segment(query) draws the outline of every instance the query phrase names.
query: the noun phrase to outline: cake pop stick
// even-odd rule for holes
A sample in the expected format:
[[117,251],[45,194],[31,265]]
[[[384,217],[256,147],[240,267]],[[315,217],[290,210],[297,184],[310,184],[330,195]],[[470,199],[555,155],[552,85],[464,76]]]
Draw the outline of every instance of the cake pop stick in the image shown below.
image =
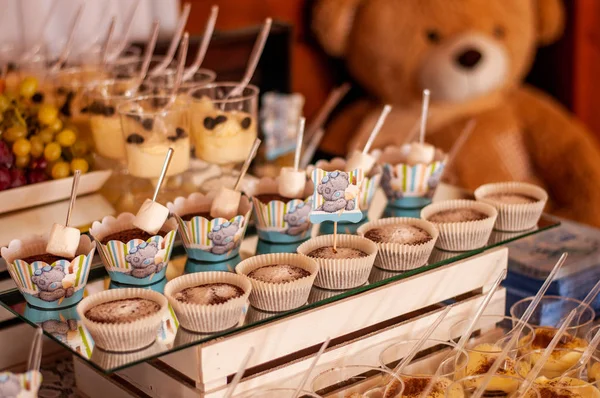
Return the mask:
[[50,69],[50,74],[57,72],[64,64],[67,60],[71,51],[75,36],[75,34],[85,8],[85,2],[82,2],[78,8],[72,23],[69,33],[67,41],[60,54],[57,60],[54,64]]
[[158,195],[162,184],[166,175],[170,162],[174,152],[173,148],[168,149],[163,165],[152,199],[146,199],[140,208],[133,222],[134,226],[143,230],[152,235],[156,234],[161,228],[167,219],[170,211],[164,206],[156,201]]
[[229,98],[241,95],[245,87],[249,84],[251,79],[253,76],[263,51],[271,29],[272,22],[272,18],[267,18],[255,43],[251,53],[243,79],[239,84],[226,95],[225,100]]
[[336,220],[334,223],[334,228],[333,235],[334,233],[333,248],[333,252],[336,253],[337,253],[337,235],[338,223]]
[[212,218],[224,218],[228,220],[232,219],[237,213],[241,196],[239,189],[242,181],[252,161],[256,155],[259,145],[260,147],[261,140],[257,138],[254,143],[244,164],[233,190],[225,187],[221,187],[218,192],[211,205],[210,214]]
[[548,289],[554,278],[565,262],[568,256],[568,253],[563,253],[546,279],[538,292],[517,324],[508,334],[511,337],[499,355],[495,360],[478,388],[471,397],[474,398],[481,398],[492,379],[502,364],[505,358],[514,345],[516,344],[522,331],[534,312],[542,298]]
[[326,341],[322,345],[320,349],[317,353],[311,364],[305,373],[301,381],[292,398],[297,398],[300,394],[309,377],[313,370],[316,366],[321,356],[330,343],[330,337],[327,337]]
[[306,173],[300,170],[299,167],[301,152],[303,140],[305,124],[305,118],[301,117],[298,124],[296,145],[293,168],[287,167],[283,167],[280,171],[278,189],[280,195],[287,198],[300,198],[304,192],[306,184]]
[[140,85],[146,77],[150,64],[153,52],[156,46],[157,41],[160,27],[160,23],[158,20],[154,20],[152,27],[150,39],[145,49],[144,57],[138,77]]
[[423,93],[422,107],[419,134],[419,143],[412,143],[411,147],[406,159],[406,162],[411,165],[422,163],[427,165],[433,161],[435,154],[435,148],[431,145],[425,144],[425,140],[430,98],[430,91],[426,88]]
[[581,368],[591,359],[594,354],[600,343],[600,328],[596,333],[583,353],[581,357],[577,362],[564,372],[562,376],[569,376],[573,372]]
[[205,28],[202,40],[197,53],[196,58],[191,66],[185,70],[183,77],[183,82],[191,79],[200,67],[203,61],[205,56],[211,39],[213,34],[218,15],[219,7],[215,5],[211,7],[211,12]]
[[52,227],[46,249],[47,253],[62,257],[69,258],[73,258],[76,254],[80,239],[80,232],[78,228],[69,227],[72,212],[77,194],[77,190],[80,176],[81,174],[80,170],[76,170],[73,179],[70,198],[65,225],[61,225],[56,223]]
[[541,356],[527,376],[515,394],[516,398],[524,397],[546,363],[552,353],[561,340],[567,328],[575,317],[577,310],[573,309],[569,314]]
[[186,3],[183,8],[182,13],[178,21],[176,28],[175,33],[171,41],[166,55],[159,65],[155,66],[150,73],[150,75],[154,75],[162,73],[169,65],[173,59],[175,55],[179,42],[183,34],[191,9],[191,3]]
[[346,170],[353,170],[359,168],[363,170],[365,174],[368,174],[377,160],[369,154],[369,152],[374,141],[381,130],[386,119],[392,108],[389,104],[384,106],[384,107],[362,151],[362,152],[354,150],[346,162]]
[[141,0],[134,0],[129,15],[124,24],[125,30],[122,37],[119,41],[116,47],[115,51],[111,52],[108,57],[109,62],[111,62],[118,58],[125,49],[128,43],[129,36],[131,32],[131,28]]
[[254,352],[254,347],[250,347],[250,348],[246,356],[242,362],[239,368],[227,390],[223,398],[231,398],[236,388],[244,374],[247,366]]
[[103,46],[101,61],[102,65],[106,65],[108,61],[108,57],[110,48],[110,44],[115,30],[116,22],[116,17],[111,17],[111,21],[105,42]]

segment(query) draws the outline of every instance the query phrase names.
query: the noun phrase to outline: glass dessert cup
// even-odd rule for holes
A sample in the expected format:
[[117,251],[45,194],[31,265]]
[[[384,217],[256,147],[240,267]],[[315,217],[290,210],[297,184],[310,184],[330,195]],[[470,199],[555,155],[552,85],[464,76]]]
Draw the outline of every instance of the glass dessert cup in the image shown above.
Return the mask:
[[[174,85],[176,73],[175,69],[167,69],[165,72],[148,77],[145,81],[145,89],[150,93],[154,95],[166,95],[171,93]],[[178,94],[184,94],[190,91],[204,86],[215,81],[216,73],[212,70],[200,68],[196,72],[191,79],[182,82],[178,90]]]
[[[436,371],[441,367],[441,372],[429,396],[437,396],[439,392],[445,391],[456,378],[456,374],[463,373],[468,361],[468,353],[463,350],[451,352],[456,348],[455,343],[433,339],[427,339],[420,353],[405,367],[399,375],[405,384],[404,396],[420,397]],[[380,354],[379,359],[382,366],[390,371],[404,358],[408,355],[410,351],[419,340],[415,339],[394,343],[385,348]]]
[[[505,345],[513,336],[511,332],[515,318],[498,315],[483,315],[478,321],[470,337],[465,346],[469,359],[466,367],[459,369],[457,373],[457,379],[485,374],[492,365],[503,349]],[[525,353],[530,351],[531,341],[530,337],[533,333],[533,328],[526,324],[519,336],[517,345],[507,353],[508,354],[497,374],[505,376],[518,377],[516,366],[516,359]],[[470,323],[472,319],[464,319],[453,325],[450,329],[450,337],[457,340]],[[492,383],[496,381],[494,377]]]
[[[492,380],[484,392],[483,397],[507,397],[516,398],[516,392],[520,387],[524,380],[515,376],[497,375]],[[446,391],[445,398],[468,398],[472,396],[480,385],[485,377],[485,375],[477,375],[463,378],[458,380],[450,385]],[[525,396],[527,398],[541,398],[539,391],[534,387],[530,387]]]
[[534,382],[534,388],[539,391],[541,397],[558,398],[596,398],[600,397],[600,391],[595,383],[590,383],[583,379],[571,377],[563,377],[552,379],[548,379],[544,377],[539,377]]
[[[600,374],[600,361],[597,356],[593,356],[586,365],[580,366],[572,370],[568,369],[577,364],[582,355],[583,350],[571,349],[555,349],[547,360],[539,374],[538,377],[544,377],[548,379],[552,379],[565,376],[579,378],[585,378],[585,380],[597,381]],[[535,350],[523,355],[517,359],[517,369],[520,377],[527,378],[528,371],[539,362],[544,350]]]
[[386,369],[364,365],[346,365],[348,366],[337,367],[329,369],[317,375],[311,382],[313,392],[321,396],[328,397],[384,397],[384,391],[388,388],[388,392],[385,397],[401,397],[404,390],[404,384],[401,378]]
[[[562,322],[572,310],[580,306],[582,302],[572,298],[557,296],[544,296],[533,313],[528,323],[536,329],[540,327],[557,330],[560,326]],[[595,317],[595,311],[589,306],[585,306],[579,317],[577,315],[571,326],[566,329],[566,332],[569,336],[583,340],[591,328]],[[523,314],[533,299],[532,297],[528,297],[517,302],[510,308],[510,313],[512,317],[519,319]],[[545,333],[549,335],[545,345],[535,347],[535,343],[533,348],[545,348],[553,336],[546,329]]]
[[228,98],[229,93],[238,86],[239,82],[216,82],[189,91],[189,96],[192,103],[192,132],[195,148],[195,156],[208,163],[220,166],[222,170],[221,176],[204,182],[202,189],[209,190],[234,184],[236,172],[233,171],[234,167],[244,162],[257,136],[257,114],[259,90],[256,86],[250,85],[246,86],[240,95]]
[[[128,171],[131,176],[150,181],[154,187],[160,175],[167,152],[171,147],[175,150],[166,174],[167,177],[174,177],[183,173],[189,168],[190,160],[190,138],[189,134],[190,124],[190,105],[186,98],[180,97],[173,98],[166,96],[144,96],[123,102],[116,107],[121,119],[121,125],[125,141],[125,150]],[[164,201],[173,200],[176,195],[173,191],[170,196],[167,190],[170,181],[166,181],[161,191]]]

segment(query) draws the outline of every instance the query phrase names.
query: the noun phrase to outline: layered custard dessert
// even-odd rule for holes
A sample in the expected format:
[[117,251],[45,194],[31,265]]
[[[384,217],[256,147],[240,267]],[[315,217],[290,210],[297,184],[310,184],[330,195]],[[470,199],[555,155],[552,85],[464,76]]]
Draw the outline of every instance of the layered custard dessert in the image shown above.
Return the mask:
[[260,267],[247,274],[249,278],[268,283],[276,283],[276,284],[292,282],[308,276],[311,274],[304,269],[299,267],[287,264],[278,264],[276,265],[268,265]]
[[428,232],[416,226],[405,224],[396,224],[394,225],[385,225],[368,230],[364,235],[364,237],[376,243],[395,243],[411,245],[416,245],[425,243],[431,241],[432,237]]
[[108,324],[112,324],[127,323],[153,315],[159,312],[161,308],[160,304],[152,300],[138,297],[116,300],[103,303],[88,309],[85,313],[86,318],[97,323]]

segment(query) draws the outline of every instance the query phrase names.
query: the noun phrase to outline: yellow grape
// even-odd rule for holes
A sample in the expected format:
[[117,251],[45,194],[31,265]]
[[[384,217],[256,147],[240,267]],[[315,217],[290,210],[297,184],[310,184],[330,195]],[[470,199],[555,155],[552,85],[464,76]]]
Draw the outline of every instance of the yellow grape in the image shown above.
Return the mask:
[[29,154],[28,155],[22,156],[16,156],[15,163],[15,165],[19,168],[25,168],[29,165],[30,161],[31,158]]
[[59,161],[54,164],[52,168],[51,175],[53,179],[57,179],[64,178],[68,177],[70,174],[70,167],[68,163],[63,161]]
[[63,127],[63,123],[61,119],[60,118],[56,118],[56,119],[49,127],[53,132],[57,132],[61,131]]
[[14,142],[13,147],[12,149],[14,154],[19,157],[23,157],[29,155],[29,154],[31,150],[31,144],[28,140],[24,138],[21,138]]
[[48,104],[42,104],[38,111],[38,119],[41,124],[49,126],[53,124],[57,120],[58,116],[58,110],[55,106]]
[[64,147],[68,147],[72,146],[75,142],[77,138],[76,134],[73,130],[67,129],[66,129],[57,134],[57,135],[56,139],[59,144]]
[[14,142],[18,140],[27,136],[27,131],[25,127],[20,125],[14,125],[6,130],[2,135],[2,137],[5,141],[10,142]]
[[44,143],[41,138],[37,135],[36,136],[32,136],[30,139],[31,146],[31,150],[30,152],[33,157],[36,158],[40,157],[43,154],[44,150]]
[[55,161],[60,158],[62,151],[61,147],[58,143],[54,142],[50,142],[52,143],[47,144],[44,150],[44,155],[45,159],[51,162]]
[[80,170],[82,174],[85,174],[89,169],[89,165],[87,161],[85,159],[81,158],[74,158],[71,162],[71,170],[73,173],[77,170]]
[[30,98],[36,93],[38,86],[38,82],[36,78],[32,77],[27,77],[21,82],[19,90],[20,95],[25,98]]

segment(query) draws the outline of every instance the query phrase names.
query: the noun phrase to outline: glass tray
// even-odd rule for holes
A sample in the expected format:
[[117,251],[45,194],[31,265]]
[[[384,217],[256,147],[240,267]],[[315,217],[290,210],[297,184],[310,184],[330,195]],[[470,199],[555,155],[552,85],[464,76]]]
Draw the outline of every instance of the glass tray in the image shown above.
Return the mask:
[[[14,289],[0,295],[0,304],[26,322],[35,325],[41,325],[45,334],[77,355],[102,372],[110,373],[180,350],[221,337],[240,332],[287,316],[318,307],[418,274],[452,263],[515,240],[523,238],[560,225],[555,219],[543,215],[537,227],[531,230],[517,233],[493,232],[487,246],[476,250],[465,252],[448,252],[435,249],[430,257],[428,265],[408,272],[400,273],[373,268],[367,284],[356,288],[340,291],[329,290],[313,287],[307,303],[302,307],[289,311],[277,313],[264,312],[251,307],[247,309],[245,316],[236,327],[215,334],[204,334],[192,333],[181,328],[174,314],[171,310],[165,319],[154,344],[142,350],[130,353],[110,353],[94,347],[92,338],[78,319],[75,306],[58,310],[43,310],[28,305],[19,291]],[[168,280],[187,273],[217,270],[232,272],[238,262],[257,253],[292,251],[300,244],[277,245],[257,240],[256,235],[245,238],[240,255],[230,260],[220,263],[204,263],[188,260],[182,247],[175,249],[165,278],[151,285],[145,287],[161,292]],[[107,289],[121,288],[126,286],[111,282],[102,266],[98,265],[91,270],[86,290],[89,295]]]

